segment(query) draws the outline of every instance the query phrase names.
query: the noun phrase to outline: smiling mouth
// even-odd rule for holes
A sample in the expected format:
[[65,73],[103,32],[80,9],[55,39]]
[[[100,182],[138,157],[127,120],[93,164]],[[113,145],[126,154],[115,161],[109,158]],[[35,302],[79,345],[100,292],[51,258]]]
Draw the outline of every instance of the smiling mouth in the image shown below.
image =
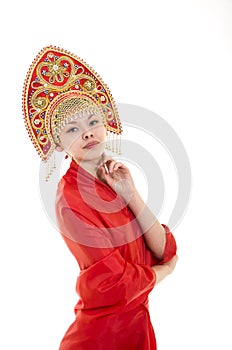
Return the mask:
[[92,148],[99,144],[99,142],[92,142],[88,144],[83,148],[89,148],[87,149]]

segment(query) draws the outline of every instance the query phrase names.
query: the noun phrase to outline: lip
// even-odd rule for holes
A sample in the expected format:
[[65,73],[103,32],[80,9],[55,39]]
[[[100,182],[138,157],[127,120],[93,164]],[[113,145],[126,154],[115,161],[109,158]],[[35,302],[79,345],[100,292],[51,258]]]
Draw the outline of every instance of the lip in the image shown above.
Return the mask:
[[96,141],[93,142],[88,143],[86,146],[82,147],[85,148],[89,148],[87,149],[92,148],[98,144],[100,143]]

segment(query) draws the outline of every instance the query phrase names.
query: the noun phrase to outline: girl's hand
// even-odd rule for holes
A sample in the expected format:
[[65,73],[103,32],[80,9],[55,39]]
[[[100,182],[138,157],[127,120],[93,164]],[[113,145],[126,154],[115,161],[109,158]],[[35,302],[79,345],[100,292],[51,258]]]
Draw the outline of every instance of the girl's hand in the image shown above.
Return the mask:
[[176,265],[178,258],[178,257],[176,254],[170,261],[161,265],[156,265],[152,266],[152,269],[155,271],[156,275],[156,284],[157,284],[167,276],[172,273]]
[[123,198],[126,203],[128,203],[131,197],[136,190],[130,171],[123,163],[115,161],[114,159],[109,159],[107,160],[103,159],[103,163],[100,167],[101,176],[106,183],[121,197]]

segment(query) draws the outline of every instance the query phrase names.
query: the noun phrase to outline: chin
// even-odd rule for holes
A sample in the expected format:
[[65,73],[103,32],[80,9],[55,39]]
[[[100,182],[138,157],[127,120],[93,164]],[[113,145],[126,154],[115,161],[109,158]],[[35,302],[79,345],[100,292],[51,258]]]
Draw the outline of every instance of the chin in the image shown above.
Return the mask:
[[97,152],[95,151],[96,152],[91,152],[87,154],[82,157],[75,155],[77,156],[73,156],[80,161],[94,161],[102,157],[102,155],[104,152],[104,150],[102,150]]

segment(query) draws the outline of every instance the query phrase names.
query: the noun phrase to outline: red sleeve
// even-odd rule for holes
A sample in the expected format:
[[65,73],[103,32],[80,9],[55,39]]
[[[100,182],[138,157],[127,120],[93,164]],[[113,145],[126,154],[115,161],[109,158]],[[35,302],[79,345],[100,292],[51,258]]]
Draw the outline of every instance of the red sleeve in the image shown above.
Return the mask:
[[[58,220],[64,240],[77,260],[81,270],[77,282],[76,290],[79,295],[85,308],[95,308],[103,306],[125,305],[136,299],[141,301],[140,296],[143,302],[155,285],[156,277],[155,273],[149,265],[130,263],[123,258],[119,250],[111,244],[110,233],[98,227],[88,218],[82,212],[81,214],[68,208],[63,208],[62,212],[62,216],[59,216]],[[77,241],[88,242],[95,245],[95,247],[79,243]]]
[[164,251],[164,255],[162,260],[157,259],[151,252],[149,249],[147,249],[146,254],[146,260],[147,262],[150,266],[163,264],[169,261],[176,255],[177,249],[176,243],[175,239],[168,226],[167,226],[163,224],[161,225],[164,227],[166,234],[166,242]]
[[76,285],[77,291],[81,299],[84,304],[85,308],[94,308],[112,306],[126,305],[134,301],[138,302],[143,302],[147,297],[149,293],[153,288],[155,284],[156,278],[155,272],[147,265],[134,264],[126,261],[121,255],[118,249],[115,249],[112,253],[97,262],[81,272]]
[[110,235],[106,228],[100,228],[96,226],[96,222],[93,222],[90,217],[86,217],[84,214],[71,209],[64,207],[58,217],[57,216],[59,226],[64,240],[77,261],[81,270],[88,268],[90,266],[99,260],[110,254],[114,249],[110,240]]

